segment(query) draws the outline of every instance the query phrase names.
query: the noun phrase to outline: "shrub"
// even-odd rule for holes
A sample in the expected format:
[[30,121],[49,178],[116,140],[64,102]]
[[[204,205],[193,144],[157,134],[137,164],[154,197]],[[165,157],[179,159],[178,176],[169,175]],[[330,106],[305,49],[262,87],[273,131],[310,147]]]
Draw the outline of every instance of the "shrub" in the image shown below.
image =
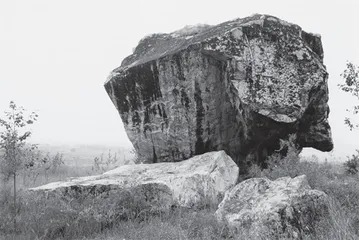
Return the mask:
[[359,169],[359,150],[355,150],[357,151],[357,154],[355,156],[354,153],[350,159],[348,156],[348,159],[344,164],[345,169],[346,173],[353,175],[357,173],[358,173]]

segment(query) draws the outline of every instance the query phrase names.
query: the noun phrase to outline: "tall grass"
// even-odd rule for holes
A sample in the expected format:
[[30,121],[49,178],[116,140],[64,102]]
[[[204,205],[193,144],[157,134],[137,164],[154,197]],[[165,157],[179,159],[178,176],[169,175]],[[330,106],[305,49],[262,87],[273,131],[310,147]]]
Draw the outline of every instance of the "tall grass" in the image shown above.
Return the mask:
[[[3,183],[0,194],[0,239],[11,239],[15,235],[17,239],[101,239],[105,240],[126,239],[226,239],[258,239],[255,233],[231,232],[227,227],[225,223],[217,221],[215,214],[216,206],[208,206],[198,210],[180,208],[152,209],[137,189],[113,189],[112,193],[107,195],[108,190],[99,191],[96,196],[83,194],[79,196],[72,195],[62,196],[46,195],[30,193],[24,190],[19,191],[17,214],[18,232],[14,233],[11,224],[13,209],[11,201],[12,191],[7,185]],[[304,161],[297,156],[296,152],[288,151],[287,156],[279,161],[279,156],[273,156],[270,161],[268,169],[262,170],[255,166],[251,170],[252,177],[266,177],[273,179],[285,176],[293,177],[305,174],[311,187],[326,192],[330,199],[330,216],[322,220],[313,233],[303,239],[331,239],[335,240],[348,239],[359,239],[359,175],[347,174],[344,169],[332,164],[313,161]],[[58,180],[71,176],[81,176],[94,173],[90,167],[86,169],[69,167],[65,165],[58,168],[56,172],[39,177],[34,185],[42,184],[49,181]]]
[[[133,190],[124,190],[118,189],[106,198],[107,192],[98,198],[90,197],[76,197],[72,195],[63,197],[58,196],[46,196],[46,194],[30,193],[23,191],[19,193],[19,197],[17,221],[19,226],[15,239],[139,239],[227,239],[228,231],[225,225],[217,221],[214,215],[215,208],[205,208],[194,211],[190,209],[180,208],[154,209],[140,192]],[[1,194],[0,203],[5,207],[0,210],[0,235],[5,239],[14,236],[11,220],[12,216],[12,206],[7,198],[8,194]]]

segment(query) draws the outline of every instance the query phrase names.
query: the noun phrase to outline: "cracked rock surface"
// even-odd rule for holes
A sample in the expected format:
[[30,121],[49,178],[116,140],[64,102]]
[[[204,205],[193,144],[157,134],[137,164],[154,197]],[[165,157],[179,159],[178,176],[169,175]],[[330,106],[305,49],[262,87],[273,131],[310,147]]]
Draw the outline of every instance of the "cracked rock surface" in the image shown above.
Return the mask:
[[262,164],[265,158],[279,148],[279,139],[287,138],[288,134],[296,133],[299,147],[312,147],[322,151],[329,151],[333,149],[331,131],[328,121],[328,74],[323,63],[323,50],[320,36],[306,32],[297,25],[289,23],[272,16],[257,14],[246,18],[233,20],[214,26],[205,25],[191,26],[169,34],[154,34],[141,39],[133,54],[124,59],[120,67],[112,71],[105,84],[105,88],[120,115],[128,136],[134,147],[142,160],[149,163],[181,161],[196,155],[211,151],[225,150],[243,171],[252,163]]

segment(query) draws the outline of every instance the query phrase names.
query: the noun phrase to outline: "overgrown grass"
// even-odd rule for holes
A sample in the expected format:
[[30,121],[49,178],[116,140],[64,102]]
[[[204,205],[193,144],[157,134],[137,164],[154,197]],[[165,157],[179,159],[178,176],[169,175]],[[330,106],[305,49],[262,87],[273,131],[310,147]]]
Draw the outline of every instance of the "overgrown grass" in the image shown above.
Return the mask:
[[[226,225],[216,220],[214,207],[197,210],[185,209],[169,209],[162,211],[153,211],[146,207],[146,203],[138,191],[119,190],[117,194],[107,197],[94,198],[85,194],[83,198],[67,197],[46,197],[42,195],[30,194],[25,191],[19,191],[17,214],[18,230],[15,239],[101,239],[105,240],[126,239],[222,239],[251,239],[250,235],[230,232]],[[295,177],[303,174],[307,175],[308,182],[311,187],[326,192],[330,198],[330,215],[320,223],[313,234],[304,239],[331,239],[335,240],[348,239],[359,239],[359,175],[347,174],[341,166],[313,161],[304,161],[298,157],[296,152],[290,151],[284,159],[279,160],[279,156],[273,156],[270,160],[269,169],[261,170],[254,165],[251,171],[252,177],[266,177],[273,179],[285,176]],[[3,184],[0,194],[0,239],[12,239],[13,235],[12,216],[13,208],[10,188]],[[60,180],[73,174],[77,176],[87,175],[91,169],[78,171],[70,167],[62,166],[59,172],[41,180],[36,185],[47,181]]]
[[214,216],[213,209],[206,209],[195,212],[187,209],[177,209],[161,216],[154,217],[142,222],[138,221],[123,222],[118,224],[115,228],[96,235],[90,239],[101,239],[105,240],[126,239],[171,239],[175,240],[180,239],[230,239],[231,235],[229,231],[225,225],[217,221]]
[[[117,190],[107,198],[103,196],[96,198],[91,197],[77,198],[71,195],[66,197],[48,196],[44,194],[20,192],[19,199],[17,220],[18,226],[15,239],[227,239],[229,235],[228,230],[224,224],[218,222],[214,215],[215,209],[205,208],[195,211],[183,208],[167,209],[163,211],[151,208],[147,203],[142,194],[137,191]],[[0,204],[5,207],[0,210],[0,235],[5,239],[10,239],[14,235],[12,223],[13,209],[9,195],[4,192],[0,197]]]

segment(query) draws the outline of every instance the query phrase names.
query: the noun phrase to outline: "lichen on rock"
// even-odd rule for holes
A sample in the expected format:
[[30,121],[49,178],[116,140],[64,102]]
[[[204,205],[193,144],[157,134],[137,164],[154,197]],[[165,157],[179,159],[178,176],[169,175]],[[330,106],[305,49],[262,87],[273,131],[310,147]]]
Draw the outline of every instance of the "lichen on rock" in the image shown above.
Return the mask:
[[286,138],[289,134],[296,133],[299,147],[312,147],[322,151],[330,151],[333,147],[330,127],[328,123],[328,74],[323,63],[323,51],[320,36],[305,32],[297,25],[289,23],[272,16],[256,14],[250,17],[230,21],[214,26],[206,26],[198,28],[189,28],[169,34],[155,34],[142,39],[133,54],[124,59],[120,67],[112,71],[105,85],[105,89],[119,112],[128,136],[141,159],[146,162],[163,162],[180,161],[205,152],[221,150],[225,150],[243,170],[254,161],[258,164],[263,164],[265,158],[279,148],[279,139]]

